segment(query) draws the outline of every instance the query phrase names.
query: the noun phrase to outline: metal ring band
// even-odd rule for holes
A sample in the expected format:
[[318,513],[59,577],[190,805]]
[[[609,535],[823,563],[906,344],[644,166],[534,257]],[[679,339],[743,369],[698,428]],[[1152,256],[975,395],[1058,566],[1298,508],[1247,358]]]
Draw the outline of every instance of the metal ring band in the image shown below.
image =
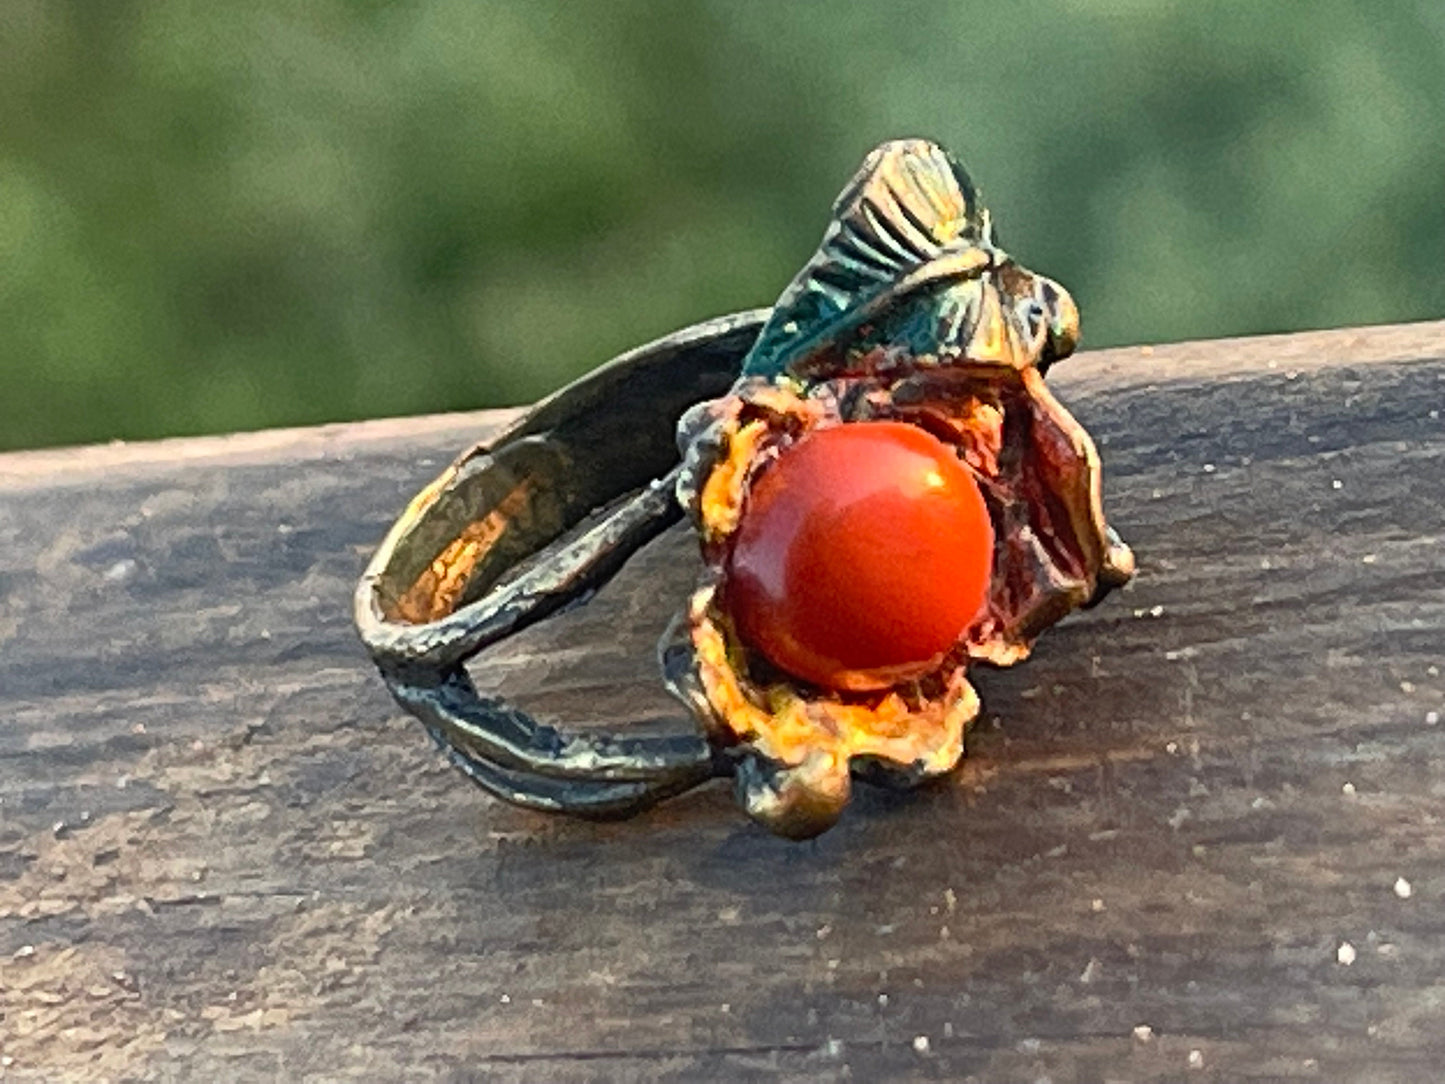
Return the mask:
[[696,402],[722,395],[731,387],[770,310],[753,310],[696,324],[626,353],[544,400],[496,438],[464,453],[413,501],[391,529],[359,581],[353,602],[356,627],[398,704],[420,720],[450,759],[480,786],[515,805],[594,816],[624,816],[732,770],[700,733],[631,738],[606,734],[566,734],[499,698],[478,694],[463,666],[468,658],[565,607],[608,581],[633,553],[682,517],[674,493],[677,418]]

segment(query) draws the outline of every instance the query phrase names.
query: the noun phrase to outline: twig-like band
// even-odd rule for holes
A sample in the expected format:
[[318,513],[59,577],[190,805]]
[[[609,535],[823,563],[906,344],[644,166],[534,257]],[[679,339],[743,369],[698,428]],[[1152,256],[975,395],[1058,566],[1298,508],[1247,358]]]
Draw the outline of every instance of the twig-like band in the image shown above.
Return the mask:
[[730,761],[717,757],[700,730],[661,737],[624,737],[588,730],[566,734],[497,697],[479,694],[464,669],[467,659],[596,589],[613,576],[632,553],[681,518],[671,475],[678,460],[676,421],[689,406],[728,391],[769,312],[756,310],[699,323],[627,353],[544,400],[498,437],[466,451],[414,499],[389,532],[359,581],[353,613],[363,640],[397,702],[421,721],[450,759],[479,785],[509,802],[537,809],[598,816],[624,816],[731,770]]

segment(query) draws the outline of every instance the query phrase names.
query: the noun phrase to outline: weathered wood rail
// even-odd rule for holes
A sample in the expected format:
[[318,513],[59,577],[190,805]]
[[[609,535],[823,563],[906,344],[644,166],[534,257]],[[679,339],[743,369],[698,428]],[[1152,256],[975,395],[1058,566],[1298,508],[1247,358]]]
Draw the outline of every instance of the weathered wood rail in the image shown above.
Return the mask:
[[[8,1080],[879,1079],[1114,1081],[1194,1079],[1417,1081],[1438,1078],[1445,1055],[1445,650],[1445,322],[1086,354],[1060,367],[1053,383],[1103,445],[1109,518],[1135,547],[1142,569],[1134,586],[1050,633],[1029,665],[980,675],[987,712],[957,777],[907,797],[863,791],[838,828],[806,846],[783,842],[748,824],[716,786],[621,824],[551,819],[499,805],[465,783],[390,702],[349,627],[352,580],[404,500],[502,413],[0,457],[0,1078]],[[679,722],[653,676],[653,640],[694,576],[687,537],[658,541],[592,604],[529,632],[478,668],[478,680],[556,718]]]

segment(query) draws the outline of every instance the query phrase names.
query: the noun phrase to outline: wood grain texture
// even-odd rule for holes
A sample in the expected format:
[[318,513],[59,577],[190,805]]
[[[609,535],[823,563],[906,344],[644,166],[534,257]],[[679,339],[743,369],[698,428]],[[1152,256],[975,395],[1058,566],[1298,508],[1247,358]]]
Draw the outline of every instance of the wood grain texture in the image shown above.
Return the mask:
[[[947,782],[904,797],[862,789],[839,827],[807,846],[778,840],[743,820],[720,785],[613,825],[546,818],[496,804],[468,785],[390,703],[349,627],[349,591],[370,550],[408,497],[502,415],[480,414],[278,434],[0,456],[0,1080],[940,1080],[1092,1082],[1193,1079],[1414,1081],[1436,1077],[1445,1049],[1445,611],[1445,323],[1082,354],[1051,381],[1103,446],[1108,515],[1141,558],[1135,585],[1049,633],[1028,665],[978,676],[986,707],[965,767]],[[476,667],[477,682],[562,721],[686,725],[656,684],[652,644],[695,574],[691,540],[676,532],[657,541],[591,604],[528,632]]]

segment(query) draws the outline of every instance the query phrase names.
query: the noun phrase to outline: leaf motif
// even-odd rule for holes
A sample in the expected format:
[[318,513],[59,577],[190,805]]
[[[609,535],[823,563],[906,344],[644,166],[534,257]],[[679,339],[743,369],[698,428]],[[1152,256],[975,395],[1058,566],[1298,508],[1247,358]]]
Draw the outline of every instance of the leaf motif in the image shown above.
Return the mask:
[[793,363],[832,343],[903,294],[929,282],[971,276],[995,261],[990,218],[965,170],[937,145],[925,140],[899,140],[876,147],[835,203],[831,220],[818,250],[783,293],[744,364],[744,375],[774,377],[788,370]]

